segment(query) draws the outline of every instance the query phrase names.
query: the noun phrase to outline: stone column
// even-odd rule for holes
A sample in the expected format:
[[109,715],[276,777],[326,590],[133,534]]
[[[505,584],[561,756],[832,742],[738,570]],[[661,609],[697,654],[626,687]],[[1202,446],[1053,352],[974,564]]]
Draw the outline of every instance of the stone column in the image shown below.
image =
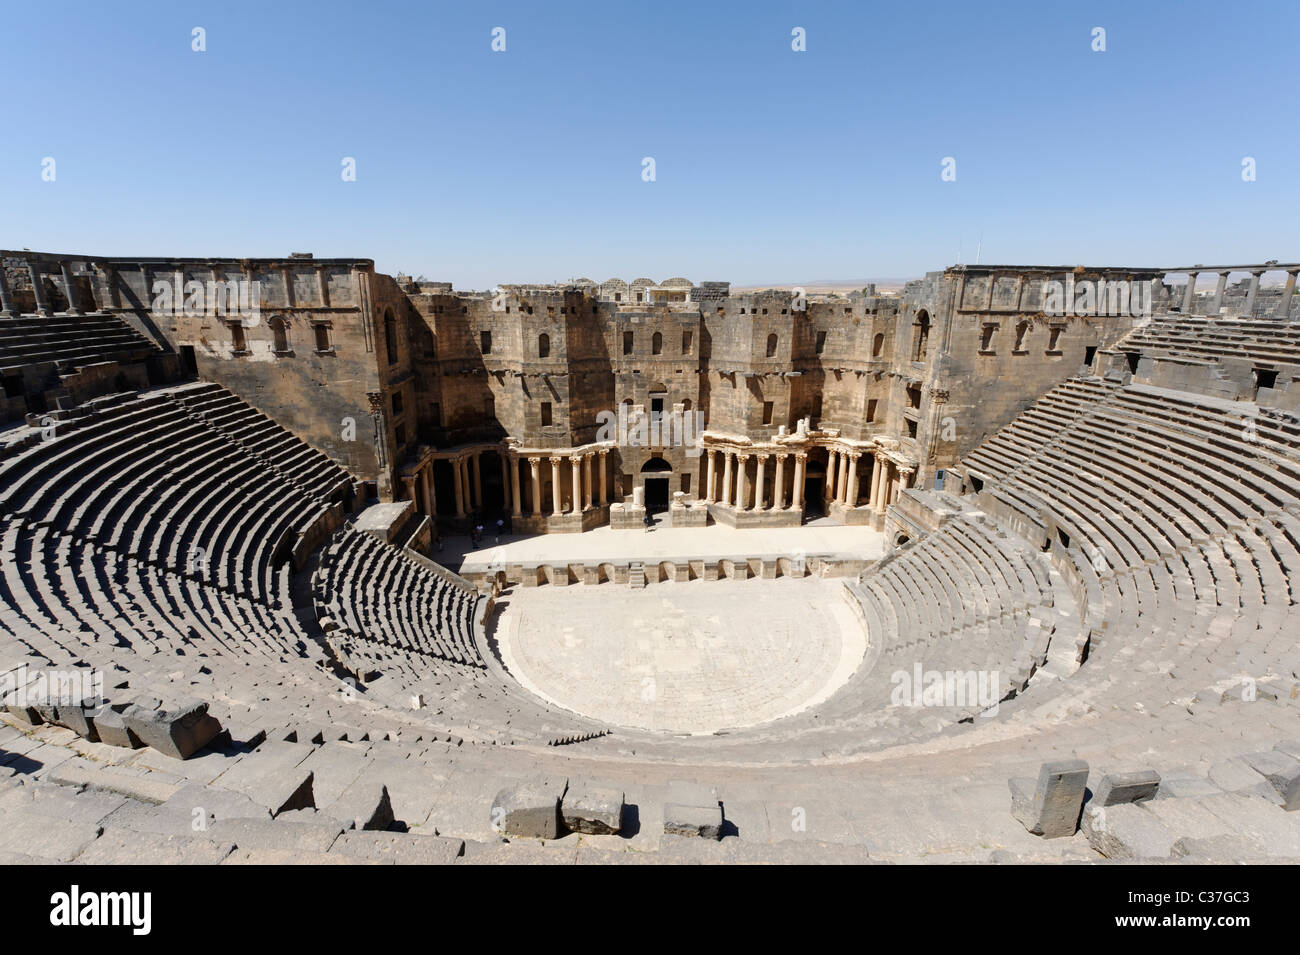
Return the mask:
[[463,481],[461,474],[461,463],[459,459],[454,458],[450,461],[453,471],[453,485],[455,497],[455,513],[457,518],[462,518],[466,516]]
[[1288,273],[1284,286],[1282,295],[1275,312],[1275,316],[1283,321],[1288,320],[1290,308],[1295,290],[1297,279],[1297,272],[1292,271]]
[[464,484],[464,498],[467,505],[467,509],[471,509],[475,504],[472,492],[470,477],[470,468],[468,459],[462,459],[461,466],[462,479]]
[[1243,317],[1248,318],[1253,317],[1255,303],[1262,271],[1252,271],[1249,283],[1247,295],[1243,310]]
[[1188,272],[1188,283],[1185,289],[1182,308],[1183,314],[1191,314],[1194,302],[1195,286],[1199,273],[1197,272]]
[[785,464],[788,454],[777,453],[776,458],[775,483],[773,501],[773,508],[778,510],[785,509],[784,480]]
[[330,307],[328,291],[328,283],[325,274],[324,267],[315,269],[319,306],[325,308]]
[[582,510],[582,488],[581,465],[581,456],[570,455],[571,472],[572,514],[579,514]]
[[6,273],[2,266],[0,266],[0,318],[7,318],[14,317],[16,313],[14,306]]
[[509,467],[511,494],[512,516],[517,518],[522,516],[522,505],[520,493],[520,485],[518,461],[507,454],[505,459]]
[[530,500],[532,516],[538,516],[540,512],[540,458],[531,456],[528,460],[530,468]]
[[872,509],[878,513],[883,511],[882,502],[887,492],[889,481],[890,461],[879,454],[876,461],[876,468],[878,472],[873,481],[874,488],[870,505]]
[[554,456],[549,458],[552,470],[552,514],[559,516],[562,512],[562,506],[560,484],[560,465],[561,457]]
[[848,471],[848,477],[845,489],[844,503],[850,507],[856,507],[858,496],[858,484],[857,469],[858,461],[861,455],[859,452],[852,452],[850,456],[850,463]]
[[75,285],[70,263],[67,261],[61,261],[60,266],[66,295],[68,299],[68,308],[65,314],[72,315],[81,315],[82,313],[77,307],[75,301]]
[[878,495],[882,469],[882,462],[879,454],[873,454],[872,467],[868,500],[868,506],[874,509]]
[[35,300],[36,314],[40,317],[49,317],[51,313],[42,280],[39,265],[34,262],[30,261],[26,264],[32,281]]
[[1213,318],[1218,317],[1227,283],[1229,272],[1223,271],[1218,274],[1218,280],[1215,292],[1210,305],[1209,312],[1209,316]]
[[836,484],[837,495],[835,499],[842,503],[846,502],[848,490],[848,474],[849,452],[840,452],[838,466],[839,471]]
[[432,517],[436,514],[432,494],[432,483],[430,477],[430,469],[427,465],[420,469],[420,480],[423,491],[426,513]]
[[757,465],[754,500],[754,510],[766,510],[765,495],[765,479],[766,463],[768,456],[766,453],[756,455],[757,461]]
[[472,471],[472,497],[473,503],[476,508],[481,508],[483,504],[482,487],[480,463],[480,451],[471,452],[470,463]]
[[608,504],[609,500],[607,486],[607,473],[608,469],[607,464],[607,450],[601,450],[599,453],[599,465],[600,473],[599,477],[600,495],[601,504]]
[[791,509],[802,509],[804,502],[807,452],[798,452],[795,456],[795,472],[792,493]]
[[720,501],[723,505],[731,505],[732,473],[732,452],[723,450],[724,458],[723,486]]
[[833,449],[828,451],[828,459],[823,497],[828,502],[835,500],[835,483],[837,464],[837,452]]
[[583,510],[591,509],[592,505],[592,481],[591,464],[593,455],[590,453],[582,455],[583,481]]
[[737,454],[737,498],[736,505],[738,510],[748,510],[748,498],[747,463],[750,456],[746,454]]
[[706,450],[707,457],[706,468],[706,491],[705,498],[706,502],[713,502],[715,499],[715,452],[712,450]]

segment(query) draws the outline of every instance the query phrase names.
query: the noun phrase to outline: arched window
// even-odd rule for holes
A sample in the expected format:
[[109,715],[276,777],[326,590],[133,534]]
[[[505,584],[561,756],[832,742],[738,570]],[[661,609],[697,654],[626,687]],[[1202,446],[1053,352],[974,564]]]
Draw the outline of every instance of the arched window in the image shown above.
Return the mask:
[[874,336],[872,352],[872,357],[880,357],[883,351],[884,339],[883,333],[878,333]]
[[655,332],[652,337],[652,354],[658,355],[662,353],[662,334],[659,332]]
[[388,363],[395,364],[399,361],[399,355],[397,339],[397,324],[391,307],[384,312],[384,330]]
[[270,324],[273,335],[273,347],[275,352],[280,353],[285,353],[289,351],[287,332],[287,322],[281,317],[276,317],[271,320]]
[[545,358],[549,357],[550,351],[550,339],[548,334],[542,332],[538,339],[538,350],[539,358]]
[[770,334],[767,339],[766,353],[766,357],[770,358],[775,356],[778,343],[778,336],[775,334]]

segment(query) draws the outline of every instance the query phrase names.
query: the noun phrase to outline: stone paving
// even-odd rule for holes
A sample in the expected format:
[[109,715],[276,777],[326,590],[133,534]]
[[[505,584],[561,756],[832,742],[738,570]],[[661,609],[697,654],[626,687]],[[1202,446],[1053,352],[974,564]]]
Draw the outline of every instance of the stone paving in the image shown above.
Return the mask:
[[468,538],[456,537],[446,539],[442,551],[432,555],[440,562],[464,572],[493,563],[527,563],[632,559],[650,562],[675,558],[718,558],[761,555],[832,554],[869,560],[881,558],[887,549],[885,535],[864,526],[848,526],[823,520],[795,528],[760,528],[738,529],[719,524],[701,528],[670,528],[657,523],[654,530],[618,530],[603,526],[580,534],[557,534],[526,536],[503,535],[498,546],[489,527],[479,548],[472,547]]
[[760,723],[798,712],[829,697],[860,665],[867,645],[864,630],[843,601],[843,581],[806,578],[665,584],[645,591],[620,588],[516,588],[505,598],[496,630],[505,667],[529,690],[559,706],[611,724],[680,733],[703,734]]

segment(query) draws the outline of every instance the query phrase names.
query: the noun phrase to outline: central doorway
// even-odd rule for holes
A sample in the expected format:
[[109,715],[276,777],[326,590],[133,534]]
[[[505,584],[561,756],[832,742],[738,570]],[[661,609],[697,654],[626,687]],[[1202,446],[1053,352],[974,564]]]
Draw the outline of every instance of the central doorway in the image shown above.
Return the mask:
[[642,466],[641,471],[644,478],[644,500],[647,513],[651,514],[666,510],[669,505],[671,465],[661,457],[652,457]]

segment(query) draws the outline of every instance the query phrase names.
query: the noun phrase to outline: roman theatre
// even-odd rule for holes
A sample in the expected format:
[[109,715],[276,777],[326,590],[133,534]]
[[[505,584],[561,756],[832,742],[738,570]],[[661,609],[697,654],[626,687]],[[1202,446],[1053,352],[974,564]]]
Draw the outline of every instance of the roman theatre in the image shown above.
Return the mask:
[[276,861],[291,833],[306,861],[885,861],[890,862],[1247,861],[1300,859],[1300,654],[1296,597],[1300,558],[1300,263],[1158,267],[955,265],[891,289],[735,291],[726,281],[607,279],[473,291],[377,271],[371,259],[130,258],[24,250],[0,252],[0,802],[0,859],[13,862]]

